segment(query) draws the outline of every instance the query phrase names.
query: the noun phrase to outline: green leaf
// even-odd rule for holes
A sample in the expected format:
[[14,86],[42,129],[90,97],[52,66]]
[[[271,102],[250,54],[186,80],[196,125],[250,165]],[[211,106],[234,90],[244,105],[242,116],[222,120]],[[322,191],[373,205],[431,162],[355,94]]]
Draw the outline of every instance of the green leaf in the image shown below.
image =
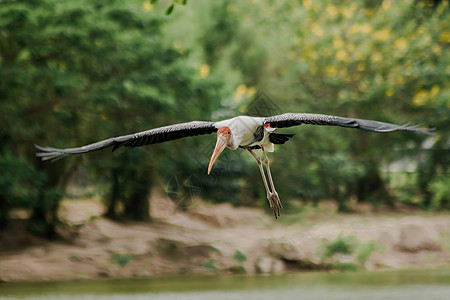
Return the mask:
[[154,5],[157,4],[158,0],[150,0],[150,4]]
[[174,4],[173,4],[171,5],[167,8],[167,9],[165,13],[166,15],[170,15],[172,12],[174,8]]

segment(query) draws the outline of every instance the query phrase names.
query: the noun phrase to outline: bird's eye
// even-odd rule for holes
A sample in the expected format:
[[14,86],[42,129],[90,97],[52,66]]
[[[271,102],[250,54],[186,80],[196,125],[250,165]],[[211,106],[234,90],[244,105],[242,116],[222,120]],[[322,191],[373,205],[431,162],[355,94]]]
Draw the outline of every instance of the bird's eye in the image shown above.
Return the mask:
[[227,131],[227,134],[231,134],[231,131]]

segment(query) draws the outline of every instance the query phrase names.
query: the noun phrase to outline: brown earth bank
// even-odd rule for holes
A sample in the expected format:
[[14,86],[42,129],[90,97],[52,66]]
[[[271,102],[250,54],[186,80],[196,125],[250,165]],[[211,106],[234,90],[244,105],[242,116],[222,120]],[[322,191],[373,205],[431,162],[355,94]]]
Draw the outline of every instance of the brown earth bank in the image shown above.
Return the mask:
[[12,221],[10,227],[0,233],[0,281],[29,281],[110,278],[148,277],[157,275],[186,274],[244,273],[249,274],[320,270],[377,269],[450,266],[450,219],[448,214],[406,213],[373,214],[368,212],[356,214],[337,214],[331,205],[303,211],[296,215],[283,215],[277,220],[257,209],[245,208],[235,208],[228,204],[210,205],[199,202],[187,212],[182,212],[168,199],[161,195],[152,197],[151,208],[153,221],[149,223],[119,223],[101,217],[105,208],[96,199],[64,201],[59,214],[65,225],[61,229],[62,240],[56,241],[43,240],[27,234],[21,220]]

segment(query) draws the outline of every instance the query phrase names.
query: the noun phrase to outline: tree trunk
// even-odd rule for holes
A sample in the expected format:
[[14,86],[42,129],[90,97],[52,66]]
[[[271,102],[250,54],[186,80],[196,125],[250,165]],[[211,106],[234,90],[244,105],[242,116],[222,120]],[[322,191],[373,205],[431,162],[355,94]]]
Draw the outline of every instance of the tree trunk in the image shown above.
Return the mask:
[[0,230],[6,227],[8,221],[9,213],[8,215],[9,209],[7,200],[0,195]]
[[[29,222],[28,228],[30,232],[36,235],[49,239],[55,239],[58,235],[56,232],[56,225],[58,221],[57,213],[59,205],[59,200],[51,199],[45,199],[53,196],[46,194],[48,193],[42,192],[39,200],[40,204],[35,207],[32,212]],[[45,203],[47,203],[50,202],[50,206],[47,210]]]
[[117,204],[120,198],[120,191],[119,176],[118,171],[115,167],[111,172],[112,178],[112,183],[111,190],[107,197],[107,210],[105,214],[106,217],[113,220],[117,220],[118,219],[117,208]]
[[359,202],[369,202],[373,204],[379,204],[383,203],[387,204],[391,206],[395,206],[392,198],[387,188],[385,183],[380,175],[379,168],[375,166],[368,167],[368,172],[363,177],[358,180],[357,191],[357,198]]
[[152,184],[153,178],[150,170],[147,169],[142,171],[128,179],[132,180],[134,188],[130,197],[127,200],[126,198],[124,215],[128,218],[135,221],[150,221],[150,217],[149,208],[150,210],[149,198],[151,191]]
[[56,231],[56,228],[59,222],[58,214],[59,204],[62,198],[62,192],[68,180],[61,180],[69,177],[64,175],[65,170],[67,170],[67,165],[59,166],[59,168],[52,164],[48,164],[44,166],[48,179],[47,183],[43,187],[39,194],[37,205],[32,208],[32,212],[29,221],[28,230],[34,234],[49,239],[53,239],[59,236]]

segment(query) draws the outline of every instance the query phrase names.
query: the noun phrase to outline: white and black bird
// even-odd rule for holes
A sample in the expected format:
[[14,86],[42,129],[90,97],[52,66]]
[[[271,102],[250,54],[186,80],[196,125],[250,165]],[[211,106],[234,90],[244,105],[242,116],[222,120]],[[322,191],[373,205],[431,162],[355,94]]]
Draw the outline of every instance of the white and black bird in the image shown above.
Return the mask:
[[[41,151],[35,155],[43,160],[55,160],[69,154],[78,154],[101,150],[112,146],[113,151],[120,147],[136,147],[165,142],[186,137],[208,134],[217,132],[217,141],[207,169],[208,175],[214,163],[221,153],[227,147],[231,149],[244,148],[256,159],[265,187],[270,206],[276,217],[280,215],[281,204],[278,194],[275,189],[270,170],[269,162],[266,151],[274,152],[274,144],[283,144],[291,138],[294,134],[277,133],[273,132],[278,128],[283,128],[305,124],[339,126],[377,132],[407,131],[416,132],[428,135],[434,135],[429,129],[418,128],[418,126],[401,125],[369,120],[341,117],[321,114],[299,113],[288,113],[269,117],[260,117],[240,116],[218,122],[196,121],[171,125],[123,136],[115,137],[80,147],[63,149],[35,146]],[[254,153],[253,149],[261,149],[263,154],[263,160]],[[267,179],[262,165],[264,162],[267,172]]]

